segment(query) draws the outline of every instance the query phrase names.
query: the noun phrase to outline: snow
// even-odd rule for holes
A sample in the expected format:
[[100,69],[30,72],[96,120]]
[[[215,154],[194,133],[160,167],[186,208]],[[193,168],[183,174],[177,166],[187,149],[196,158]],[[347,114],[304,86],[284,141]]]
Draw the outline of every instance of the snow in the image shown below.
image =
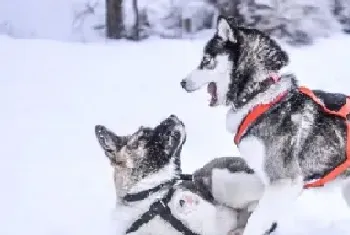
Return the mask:
[[[37,235],[118,234],[118,225],[122,218],[115,206],[115,194],[113,186],[111,169],[94,136],[94,125],[102,124],[120,134],[126,134],[135,131],[139,125],[155,125],[162,119],[173,113],[177,115],[185,122],[187,129],[187,141],[183,149],[182,160],[184,173],[191,172],[213,158],[237,153],[231,135],[225,129],[226,108],[208,108],[206,90],[189,94],[180,88],[180,80],[198,64],[205,40],[167,40],[151,39],[139,43],[125,42],[73,43],[44,40],[15,39],[0,35],[0,102],[1,112],[0,183],[1,187],[0,202],[0,234],[7,235],[33,234]],[[350,52],[350,37],[336,36],[331,39],[319,40],[315,46],[295,49],[289,47],[292,63],[290,67],[306,85],[350,94],[348,71],[348,56]],[[311,190],[304,193],[295,207],[286,212],[286,218],[281,218],[280,234],[333,234],[342,235],[349,234],[350,213],[340,195],[338,188],[324,188],[319,191]]]

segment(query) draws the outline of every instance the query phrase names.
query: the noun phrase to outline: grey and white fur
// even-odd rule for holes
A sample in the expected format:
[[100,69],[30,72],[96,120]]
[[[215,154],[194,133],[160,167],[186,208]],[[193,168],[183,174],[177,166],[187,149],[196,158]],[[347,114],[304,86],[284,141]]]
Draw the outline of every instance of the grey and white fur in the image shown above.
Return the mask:
[[204,165],[193,173],[193,179],[197,185],[201,185],[211,192],[215,202],[235,209],[238,213],[238,227],[243,231],[250,215],[253,211],[264,191],[264,186],[258,177],[242,158],[238,157],[218,157],[220,158],[215,158]]
[[[237,212],[231,208],[213,203],[210,192],[193,181],[179,181],[181,171],[180,160],[181,150],[186,138],[185,124],[176,116],[172,114],[155,127],[140,127],[134,134],[124,136],[118,135],[101,125],[95,126],[95,134],[98,141],[114,170],[114,179],[118,210],[124,211],[128,218],[126,223],[125,233],[136,235],[170,235],[189,234],[177,231],[170,223],[166,222],[162,216],[173,216],[192,232],[199,235],[237,234]],[[160,200],[171,193],[172,193],[167,205],[168,210],[158,210],[159,215],[145,222],[136,230],[128,230],[141,218],[144,213],[148,213],[154,202],[160,202],[159,206],[165,201]],[[165,185],[148,194],[149,190],[163,184]],[[148,193],[142,197],[137,199],[144,191]],[[130,200],[130,196],[134,197],[138,200]],[[173,182],[172,184],[164,184],[164,182]]]
[[[294,74],[281,73],[279,81],[272,82],[271,76],[282,71],[289,61],[288,55],[277,42],[259,30],[236,26],[230,18],[219,16],[215,33],[205,46],[202,59],[199,66],[192,71],[186,78],[181,81],[181,86],[188,92],[192,92],[201,88],[206,85],[211,96],[210,106],[224,105],[229,107],[226,122],[228,131],[235,133],[243,119],[253,107],[259,104],[269,103],[282,93],[287,94],[281,101],[248,128],[238,146],[241,155],[265,185],[265,190],[256,208],[249,219],[243,235],[261,235],[270,229],[272,225],[292,204],[302,192],[305,183],[319,178],[331,171],[346,160],[346,125],[343,119],[330,115],[325,114],[319,106],[312,100],[298,91],[298,81]],[[340,94],[331,94],[319,90],[315,92],[329,108],[336,110],[345,102],[345,96]],[[335,181],[344,185],[343,196],[350,205],[349,189],[347,181],[347,175],[343,174]]]
[[255,203],[259,200],[263,192],[263,185],[259,178],[241,157],[221,157],[219,158],[215,158],[193,173],[193,178],[196,183],[203,185],[212,193],[214,200],[218,201],[218,202],[235,209],[243,209],[254,208]]

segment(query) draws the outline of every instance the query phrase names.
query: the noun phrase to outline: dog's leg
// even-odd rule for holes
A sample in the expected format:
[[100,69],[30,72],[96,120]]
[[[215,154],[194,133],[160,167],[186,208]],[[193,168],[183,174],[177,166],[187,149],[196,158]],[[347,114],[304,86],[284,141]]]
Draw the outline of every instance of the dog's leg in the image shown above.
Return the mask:
[[341,188],[342,191],[342,195],[344,199],[347,204],[348,207],[350,207],[350,179],[347,179],[343,184]]
[[256,208],[254,212],[251,214],[244,232],[244,235],[259,235],[270,234],[275,226],[278,218],[294,203],[302,191],[303,187],[303,181],[301,176],[296,179],[284,179],[275,181],[270,184],[266,186],[265,191]]

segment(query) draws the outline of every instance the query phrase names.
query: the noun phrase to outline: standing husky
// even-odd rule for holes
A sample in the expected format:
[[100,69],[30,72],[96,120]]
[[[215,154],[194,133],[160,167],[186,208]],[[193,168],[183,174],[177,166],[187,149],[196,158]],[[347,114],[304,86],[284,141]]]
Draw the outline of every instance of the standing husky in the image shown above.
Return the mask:
[[[328,93],[321,91],[314,91],[298,87],[297,78],[292,74],[283,74],[279,76],[274,75],[288,64],[288,56],[275,41],[258,30],[235,26],[229,19],[219,15],[215,34],[205,45],[204,52],[200,65],[181,81],[181,86],[188,92],[192,92],[206,85],[211,97],[210,106],[225,105],[230,108],[227,114],[227,129],[231,132],[236,134],[235,141],[243,157],[265,184],[265,190],[256,209],[252,214],[243,235],[261,235],[267,233],[280,215],[283,215],[297,198],[305,187],[321,186],[327,182],[334,179],[344,184],[343,194],[349,205],[349,189],[346,185],[346,171],[349,167],[350,147],[350,126],[347,118],[350,111],[350,101],[345,95]],[[316,183],[306,184],[313,181]]]
[[171,115],[154,128],[146,127],[140,127],[133,135],[123,136],[118,136],[103,126],[95,126],[95,134],[97,139],[114,169],[114,180],[118,203],[126,214],[131,219],[127,222],[125,234],[144,235],[176,235],[180,234],[191,235],[217,235],[236,234],[237,222],[237,212],[227,207],[213,204],[211,193],[204,188],[192,181],[179,181],[181,171],[180,166],[180,153],[186,138],[185,126],[176,115]]

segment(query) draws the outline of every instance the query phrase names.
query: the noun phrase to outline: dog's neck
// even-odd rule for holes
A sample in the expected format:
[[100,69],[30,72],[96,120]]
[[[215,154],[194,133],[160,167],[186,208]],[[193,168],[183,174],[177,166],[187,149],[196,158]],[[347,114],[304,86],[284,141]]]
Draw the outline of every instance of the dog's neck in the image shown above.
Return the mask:
[[141,180],[134,186],[130,189],[128,193],[136,193],[145,190],[147,190],[163,183],[163,182],[171,180],[175,178],[177,174],[175,165],[171,162],[162,169],[161,169],[157,172],[148,176],[147,176]]
[[145,199],[149,197],[153,197],[161,194],[164,192],[164,189],[171,187],[179,177],[179,170],[176,164],[178,158],[174,156],[166,166],[159,170],[147,176],[142,179],[128,190],[125,194],[117,196],[117,204],[121,203],[124,204],[141,202]]
[[[260,104],[266,104],[270,103],[279,95],[290,90],[291,90],[297,86],[297,82],[293,74],[282,74],[280,80],[270,85],[264,92],[258,93],[250,97],[250,99],[245,102],[245,104],[239,107],[235,107],[234,105],[228,110],[226,118],[226,127],[228,131],[232,133],[236,133],[240,124],[246,115],[256,106]],[[262,76],[268,79],[270,75],[266,73],[267,74],[259,74],[259,76]]]

